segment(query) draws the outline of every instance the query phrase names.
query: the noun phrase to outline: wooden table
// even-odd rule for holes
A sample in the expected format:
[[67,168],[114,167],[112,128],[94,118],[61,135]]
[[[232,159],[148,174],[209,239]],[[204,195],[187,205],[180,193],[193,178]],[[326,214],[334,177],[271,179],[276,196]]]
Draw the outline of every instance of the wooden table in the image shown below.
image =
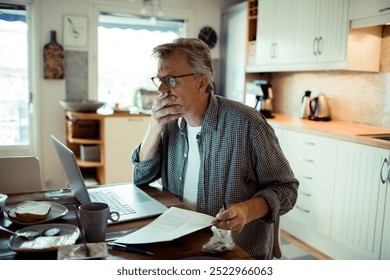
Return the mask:
[[[232,259],[253,259],[237,245],[232,251],[216,254],[209,254],[201,251],[202,245],[206,243],[212,235],[211,229],[204,229],[170,242],[166,242],[138,245],[137,247],[156,253],[153,257],[130,252],[118,250],[109,249],[109,255],[106,259],[134,259],[138,260],[149,259],[207,259],[211,258]],[[38,192],[23,194],[8,195],[7,205],[13,205],[26,200],[34,200],[38,201],[42,200],[56,202],[61,204],[67,207],[69,211],[65,216],[50,223],[65,223],[77,225],[77,221],[72,207],[79,204],[69,191],[57,190],[59,191]],[[0,230],[0,259],[21,260],[35,259],[48,260],[57,259],[57,252],[35,253],[18,253],[9,249],[8,244],[10,238],[10,234]],[[148,187],[143,190],[168,207],[172,206],[185,208],[185,205],[177,198],[172,195],[168,192],[154,187]],[[151,222],[155,218],[148,218],[135,221],[109,225],[108,229],[108,233],[137,230]],[[0,224],[9,229],[15,231],[24,227],[13,223],[0,214]],[[80,237],[77,243],[81,243]]]

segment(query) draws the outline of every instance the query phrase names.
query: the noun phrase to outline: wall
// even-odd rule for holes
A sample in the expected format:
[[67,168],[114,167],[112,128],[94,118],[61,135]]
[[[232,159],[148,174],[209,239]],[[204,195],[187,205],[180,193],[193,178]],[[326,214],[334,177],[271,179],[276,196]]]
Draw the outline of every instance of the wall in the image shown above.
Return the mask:
[[356,123],[366,124],[381,127],[390,128],[390,26],[385,26],[383,32],[383,36],[381,52],[381,73],[375,73],[340,71],[312,72],[278,73],[272,73],[272,82],[274,94],[274,100],[273,104],[275,112],[298,116],[302,97],[306,90],[311,90],[313,96],[323,93],[328,97],[329,104],[331,108],[331,115],[332,119]]
[[[93,6],[97,4],[140,10],[142,1],[139,0],[34,0],[32,5],[33,21],[32,31],[33,37],[33,90],[36,94],[35,103],[35,116],[37,121],[34,125],[36,139],[34,152],[40,159],[45,189],[56,189],[63,186],[66,182],[63,172],[50,139],[50,133],[65,142],[65,125],[64,112],[58,102],[66,97],[66,80],[43,80],[43,58],[42,49],[45,44],[49,42],[51,30],[56,30],[58,43],[62,44],[63,33],[62,21],[64,15],[87,16],[91,21]],[[193,22],[188,22],[188,37],[195,37],[202,26],[209,25],[215,28],[219,35],[221,10],[240,1],[234,0],[199,0],[195,1],[189,0],[160,0],[163,8],[174,10],[183,10],[193,14]],[[89,40],[88,47],[73,50],[91,52],[97,45]],[[212,50],[213,59],[219,59],[219,47],[218,42],[216,47]],[[87,94],[94,96],[94,91]],[[89,85],[94,83],[94,81],[89,81]],[[93,26],[89,20],[89,26]]]

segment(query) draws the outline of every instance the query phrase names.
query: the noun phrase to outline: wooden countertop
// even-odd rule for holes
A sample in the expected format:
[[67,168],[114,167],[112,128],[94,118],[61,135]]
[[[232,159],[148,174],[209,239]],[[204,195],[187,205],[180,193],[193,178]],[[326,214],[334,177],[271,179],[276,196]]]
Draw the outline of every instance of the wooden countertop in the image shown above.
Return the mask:
[[381,140],[365,136],[363,135],[388,134],[390,135],[390,128],[385,128],[366,125],[333,120],[325,122],[326,121],[313,121],[285,115],[276,114],[275,118],[267,119],[270,124],[274,127],[284,128],[303,132],[307,132],[319,135],[352,142],[373,146],[390,150],[390,141]]
[[88,119],[103,119],[109,117],[141,117],[150,116],[150,114],[138,113],[140,114],[133,114],[127,111],[122,111],[116,112],[109,114],[88,113],[82,112],[76,112],[66,111],[66,117],[69,119],[75,119],[79,118]]

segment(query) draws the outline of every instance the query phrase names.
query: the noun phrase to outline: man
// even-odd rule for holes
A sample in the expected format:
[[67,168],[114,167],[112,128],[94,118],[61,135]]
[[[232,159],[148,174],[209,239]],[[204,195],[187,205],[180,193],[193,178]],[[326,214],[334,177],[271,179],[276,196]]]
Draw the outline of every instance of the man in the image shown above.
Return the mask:
[[[210,49],[201,40],[190,38],[179,38],[173,42],[158,46],[153,50],[158,59],[158,74],[152,79],[158,88],[159,95],[152,107],[152,117],[143,141],[134,151],[132,157],[134,165],[134,184],[139,185],[148,184],[162,177],[163,187],[189,204],[196,210],[216,217],[212,224],[220,228],[230,230],[236,243],[254,257],[264,259],[272,259],[273,235],[273,225],[278,217],[292,209],[296,201],[298,184],[289,165],[282,152],[273,130],[260,113],[254,109],[242,104],[213,94],[213,73]],[[227,211],[219,211],[224,204],[228,205]]]

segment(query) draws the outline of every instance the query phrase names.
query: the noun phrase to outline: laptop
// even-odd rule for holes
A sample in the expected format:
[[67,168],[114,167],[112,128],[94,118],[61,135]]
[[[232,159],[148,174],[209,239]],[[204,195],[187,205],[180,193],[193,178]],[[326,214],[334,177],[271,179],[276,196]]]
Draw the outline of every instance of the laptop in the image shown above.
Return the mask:
[[133,184],[129,183],[106,185],[101,185],[95,188],[87,188],[86,186],[75,156],[72,150],[71,150],[52,135],[51,136],[52,140],[65,173],[72,193],[81,204],[89,202],[103,202],[109,205],[111,211],[118,211],[120,214],[120,219],[115,222],[109,221],[109,223],[116,223],[156,216],[166,211],[167,207],[153,198]]
[[29,192],[38,191],[42,191],[42,180],[41,176],[40,163],[38,158],[33,156],[13,156],[9,157],[0,157],[0,193],[11,194]]

